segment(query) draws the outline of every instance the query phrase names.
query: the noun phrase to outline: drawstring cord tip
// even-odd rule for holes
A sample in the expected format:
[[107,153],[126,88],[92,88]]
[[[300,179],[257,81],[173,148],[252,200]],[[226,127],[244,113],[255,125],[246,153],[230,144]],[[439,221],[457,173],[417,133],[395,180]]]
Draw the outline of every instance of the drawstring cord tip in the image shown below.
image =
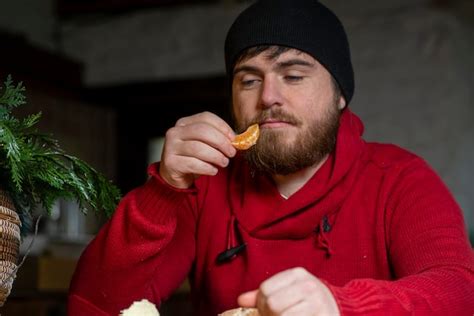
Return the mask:
[[235,257],[235,256],[246,248],[247,244],[245,243],[234,247],[230,248],[220,253],[217,257],[217,262],[219,263],[223,263],[229,261]]

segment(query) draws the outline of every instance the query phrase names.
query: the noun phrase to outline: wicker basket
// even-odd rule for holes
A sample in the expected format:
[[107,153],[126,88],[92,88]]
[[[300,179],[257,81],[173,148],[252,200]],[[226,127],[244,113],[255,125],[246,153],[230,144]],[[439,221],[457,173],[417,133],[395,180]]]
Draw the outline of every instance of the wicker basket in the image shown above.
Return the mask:
[[0,191],[0,307],[3,306],[12,288],[13,282],[16,277],[17,267],[19,255],[19,249],[21,240],[20,231],[21,222],[11,199],[7,193],[1,190]]

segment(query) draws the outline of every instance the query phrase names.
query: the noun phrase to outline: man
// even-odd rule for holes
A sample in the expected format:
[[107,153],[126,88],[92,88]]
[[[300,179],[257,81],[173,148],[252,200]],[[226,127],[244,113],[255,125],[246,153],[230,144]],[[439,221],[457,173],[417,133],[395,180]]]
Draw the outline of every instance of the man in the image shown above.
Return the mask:
[[472,315],[474,311],[474,257],[466,235],[461,211],[443,183],[422,159],[396,146],[364,142],[362,138],[363,124],[347,107],[355,90],[348,43],[342,25],[334,14],[315,0],[274,0],[256,2],[238,17],[227,34],[225,53],[227,70],[232,84],[232,105],[237,131],[242,131],[252,124],[259,123],[262,134],[254,147],[239,153],[230,143],[236,134],[225,121],[210,113],[202,113],[180,119],[167,133],[161,163],[149,166],[150,178],[147,183],[126,195],[114,215],[83,254],[71,286],[69,309],[71,315],[115,315],[135,301],[145,298],[159,305],[189,274],[196,315],[213,315],[237,306],[257,307],[261,315],[369,315],[373,314]]

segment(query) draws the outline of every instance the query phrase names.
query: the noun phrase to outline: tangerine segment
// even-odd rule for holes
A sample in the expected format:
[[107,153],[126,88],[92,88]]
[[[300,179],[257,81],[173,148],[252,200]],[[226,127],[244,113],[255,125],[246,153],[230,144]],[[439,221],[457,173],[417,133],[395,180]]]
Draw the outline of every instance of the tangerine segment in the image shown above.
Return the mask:
[[246,150],[252,146],[255,145],[258,139],[259,135],[259,126],[258,124],[254,124],[250,126],[249,126],[246,131],[236,136],[232,142],[232,144],[236,149],[241,150]]

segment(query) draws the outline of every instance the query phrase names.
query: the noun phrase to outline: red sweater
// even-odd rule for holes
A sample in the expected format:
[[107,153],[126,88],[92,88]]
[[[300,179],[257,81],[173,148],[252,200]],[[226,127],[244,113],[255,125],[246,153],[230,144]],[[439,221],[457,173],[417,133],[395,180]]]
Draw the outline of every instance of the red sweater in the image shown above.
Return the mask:
[[[364,142],[361,137],[363,126],[356,116],[346,109],[342,117],[335,151],[307,184],[288,199],[283,199],[270,179],[262,175],[250,173],[244,161],[237,156],[230,166],[213,177],[200,177],[191,190],[180,190],[170,187],[159,177],[156,164],[149,167],[150,179],[142,186],[132,191],[123,198],[113,217],[101,230],[82,255],[70,288],[69,315],[116,315],[134,301],[145,298],[159,305],[190,275],[196,314],[209,316],[236,306],[236,298],[240,293],[257,288],[261,282],[278,272],[297,266],[304,267],[327,284],[337,300],[342,315],[397,315],[414,313],[418,315],[474,315],[474,255],[466,235],[462,212],[441,180],[422,159],[395,146]],[[244,243],[245,248],[227,261],[219,263],[215,260],[221,252]]]

